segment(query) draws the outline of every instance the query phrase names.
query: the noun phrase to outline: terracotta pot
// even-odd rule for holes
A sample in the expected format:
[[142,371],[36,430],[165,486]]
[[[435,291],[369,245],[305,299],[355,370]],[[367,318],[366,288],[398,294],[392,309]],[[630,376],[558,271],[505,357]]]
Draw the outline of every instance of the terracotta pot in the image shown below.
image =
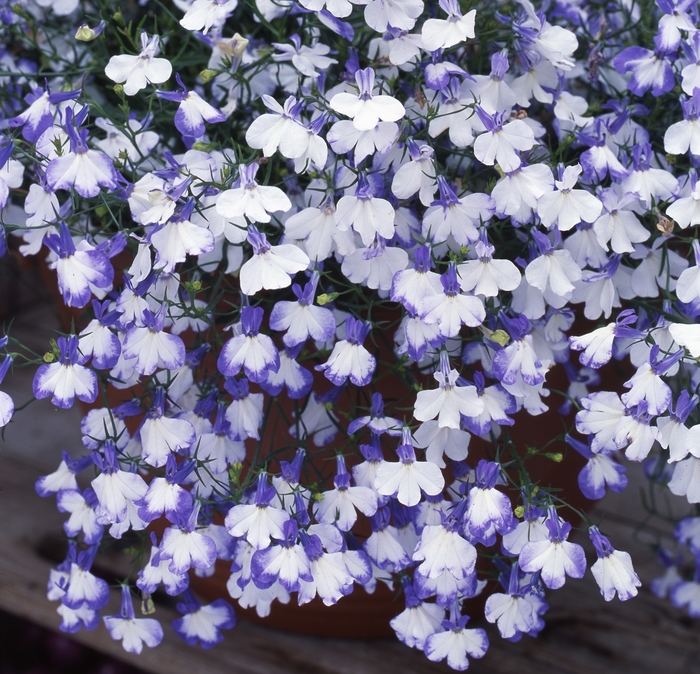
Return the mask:
[[[254,609],[244,609],[236,605],[236,612],[239,617],[264,626],[289,632],[322,637],[354,639],[376,639],[396,637],[389,621],[404,610],[404,601],[400,593],[390,591],[383,583],[378,583],[374,593],[369,594],[362,588],[356,586],[353,592],[332,606],[326,606],[317,598],[302,606],[297,605],[295,594],[287,605],[276,601],[272,605],[270,615],[264,618],[259,617]],[[207,601],[229,596],[225,586],[230,574],[228,563],[218,561],[214,575],[207,578],[201,578],[191,574],[191,588]]]
[[[331,607],[324,606],[318,598],[304,606],[297,606],[294,595],[288,605],[273,602],[270,615],[261,619],[253,609],[235,608],[244,619],[273,628],[295,633],[329,637],[359,639],[395,637],[389,621],[405,609],[401,591],[392,592],[380,582],[371,596],[360,587]],[[593,503],[581,494],[577,481],[579,472],[586,461],[576,452],[569,449],[563,441],[550,442],[553,434],[561,434],[573,421],[573,412],[564,418],[557,410],[560,402],[553,393],[550,398],[550,411],[534,418],[524,410],[515,415],[515,424],[511,429],[511,436],[520,454],[524,455],[528,447],[542,447],[548,442],[547,452],[564,454],[564,459],[560,464],[544,457],[534,457],[527,463],[533,482],[545,487],[557,487],[561,496],[577,509],[583,511],[589,510]],[[208,600],[228,596],[226,584],[230,574],[229,564],[219,561],[214,574],[206,579],[191,574],[191,584],[194,590]],[[275,430],[270,424],[263,436],[264,445],[271,447],[292,446],[292,439],[281,426]],[[381,390],[386,400],[396,399],[399,407],[415,400],[415,394],[405,387],[399,394],[394,380]],[[468,460],[471,465],[491,454],[490,444],[477,437],[472,437]],[[489,589],[484,594],[464,602],[465,613],[471,615],[482,614]],[[566,390],[566,376],[561,366],[550,372],[552,389]],[[318,463],[318,470],[328,477],[335,473],[335,460]],[[331,447],[324,448],[324,455],[334,458],[334,449],[341,449],[347,438],[338,438]],[[565,516],[574,525],[579,524],[579,519],[570,510]],[[392,415],[393,410],[388,405],[385,413]],[[393,460],[387,453],[385,458]]]
[[[297,606],[294,595],[288,605],[273,602],[271,614],[261,619],[253,609],[235,608],[242,617],[273,628],[304,634],[320,636],[364,639],[392,637],[394,633],[388,622],[405,608],[401,592],[393,592],[379,582],[374,593],[369,595],[361,586],[330,608],[317,599],[303,606]],[[509,431],[519,455],[524,455],[529,447],[543,448],[547,443],[547,452],[564,454],[565,460],[560,464],[543,457],[529,459],[528,468],[533,482],[544,487],[558,487],[565,499],[580,510],[587,510],[592,502],[583,497],[577,485],[578,472],[586,461],[560,441],[551,444],[552,435],[560,435],[572,425],[573,413],[564,419],[556,410],[562,400],[552,393],[549,400],[550,411],[534,418],[524,410],[515,415],[515,425]],[[277,411],[267,418],[257,452],[258,461],[270,460],[269,470],[278,469],[279,459],[291,460],[298,444],[289,432],[288,426],[295,410],[295,402],[284,397]],[[335,472],[335,456],[338,452],[349,455],[350,440],[341,431],[331,444],[321,449],[309,447],[305,463],[312,467],[313,475],[305,483],[331,480]],[[402,418],[415,402],[415,392],[394,373],[378,377],[376,388],[385,400],[387,415]],[[191,587],[208,601],[228,595],[226,584],[230,574],[229,563],[218,561],[214,575],[204,578],[191,574]],[[391,339],[399,317],[398,311],[379,315],[385,329],[374,331],[374,349],[379,363],[393,357]],[[62,327],[68,332],[72,323],[78,326],[86,324],[85,310],[66,309],[61,300],[53,272],[45,268],[44,273],[48,287],[53,289],[58,307],[62,307]],[[349,412],[351,417],[359,415],[358,407],[365,409],[372,403],[367,392],[347,387],[337,402],[337,409]],[[492,453],[491,444],[473,436],[470,446],[469,461],[472,466],[481,458],[489,457]],[[556,366],[548,377],[548,384],[552,389],[565,390],[567,385],[565,373],[561,366]],[[133,393],[109,386],[107,393],[108,403],[113,406],[131,399]],[[485,595],[467,601],[465,613],[477,614],[483,611]],[[319,373],[315,373],[314,391],[321,392],[329,388],[331,384]],[[85,409],[103,406],[104,400],[99,400]],[[432,378],[425,377],[425,384],[432,387]],[[365,536],[371,532],[365,518]],[[347,458],[348,470],[353,466],[352,458]],[[249,457],[255,443],[249,440]],[[213,361],[208,361],[208,370],[214,370]],[[573,516],[567,516],[573,524],[577,524]],[[386,459],[395,459],[387,451]],[[259,390],[251,384],[251,391]]]

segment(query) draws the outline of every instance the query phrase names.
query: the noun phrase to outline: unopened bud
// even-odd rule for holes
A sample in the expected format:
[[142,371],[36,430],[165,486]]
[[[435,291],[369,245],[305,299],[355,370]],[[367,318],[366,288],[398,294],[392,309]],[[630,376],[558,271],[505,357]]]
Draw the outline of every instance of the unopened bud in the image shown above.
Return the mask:
[[103,31],[106,23],[102,20],[94,29],[84,23],[78,28],[74,36],[76,40],[84,42],[89,42],[97,38]]
[[336,292],[328,293],[323,293],[317,297],[317,302],[320,307],[331,302],[335,301],[340,294]]
[[250,41],[236,32],[229,42],[229,48],[232,55],[237,56],[241,56],[245,51]]
[[210,152],[218,147],[215,143],[209,143],[198,141],[193,144],[192,149],[203,152]]
[[199,74],[200,80],[201,78],[202,83],[206,84],[212,80],[216,75],[216,71],[209,69],[203,69]]
[[150,594],[151,593],[143,592],[142,595],[141,611],[142,615],[150,615],[156,612],[155,604]]
[[494,331],[492,331],[485,327],[481,326],[481,330],[485,337],[491,341],[503,347],[507,345],[510,341],[510,337],[507,332],[501,329]]
[[235,462],[229,469],[229,480],[235,484],[238,484],[243,467],[243,464],[240,462]]

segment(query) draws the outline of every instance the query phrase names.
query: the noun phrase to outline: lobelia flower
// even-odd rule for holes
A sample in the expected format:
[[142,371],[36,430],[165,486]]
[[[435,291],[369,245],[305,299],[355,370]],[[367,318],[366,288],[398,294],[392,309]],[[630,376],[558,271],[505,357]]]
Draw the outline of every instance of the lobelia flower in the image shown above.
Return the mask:
[[372,533],[362,545],[373,564],[386,572],[395,573],[407,568],[411,562],[410,557],[399,538],[399,530],[394,526],[390,525],[391,512],[388,507],[381,507],[370,519]]
[[[665,571],[663,575],[655,578],[650,582],[649,587],[652,593],[659,598],[665,598],[678,586],[683,579],[679,572],[678,567],[682,562],[682,558],[677,555],[675,559],[668,551],[661,548],[657,554],[658,561],[665,567]],[[697,551],[692,554],[697,555]]]
[[700,190],[698,186],[697,172],[693,169],[691,169],[686,183],[684,188],[681,192],[681,196],[666,208],[666,215],[674,220],[678,225],[682,229],[700,224]]
[[681,460],[674,465],[672,478],[668,481],[668,487],[671,492],[678,496],[685,496],[689,503],[700,503],[700,490],[698,481],[700,477],[700,459],[695,456],[696,450],[691,453],[693,454],[689,457]]
[[20,114],[7,120],[9,127],[22,127],[22,135],[24,139],[31,143],[37,142],[44,132],[52,126],[58,109],[67,109],[65,105],[60,105],[77,98],[81,95],[81,90],[65,91],[51,93],[48,83],[43,91],[38,87],[23,99],[29,104],[28,108]]
[[371,67],[356,71],[355,78],[359,92],[358,94],[343,92],[334,95],[329,104],[332,109],[337,112],[351,118],[356,129],[366,131],[374,129],[380,121],[389,122],[395,122],[401,119],[405,113],[404,106],[392,96],[384,95],[373,95],[375,80],[375,72]]
[[466,195],[462,198],[458,198],[455,192],[443,176],[437,176],[437,182],[440,192],[441,198],[433,202],[426,211],[422,223],[422,234],[434,244],[442,243],[452,236],[459,245],[466,246],[473,244],[480,238],[477,226],[490,220],[496,207],[494,200],[487,195],[478,193]]
[[601,534],[597,527],[591,526],[589,530],[589,535],[599,559],[591,566],[591,572],[595,579],[605,600],[610,602],[617,593],[619,599],[623,602],[639,594],[637,588],[641,586],[641,581],[634,571],[630,554],[613,549],[608,538]]
[[342,596],[346,596],[353,591],[353,578],[349,573],[341,552],[326,552],[321,540],[317,534],[308,534],[302,531],[300,535],[304,551],[310,563],[310,574],[314,580],[308,582],[300,578],[300,588],[298,592],[298,605],[306,604],[318,595],[327,607],[336,604]]
[[151,594],[162,584],[167,594],[171,596],[179,595],[186,590],[189,584],[189,574],[185,573],[174,573],[169,568],[171,559],[160,559],[160,550],[156,543],[156,534],[152,532],[150,536],[152,545],[148,563],[139,571],[136,586],[143,592]]
[[528,600],[528,585],[522,586],[522,575],[516,561],[512,566],[507,576],[508,582],[505,593],[495,593],[488,597],[485,607],[485,615],[487,622],[496,623],[501,637],[505,639],[514,639],[525,633],[530,633],[535,629],[538,621],[538,615],[534,604]]
[[399,502],[406,506],[413,506],[419,503],[422,491],[429,495],[433,496],[441,492],[444,487],[444,478],[438,466],[427,461],[423,462],[416,460],[412,437],[409,429],[405,427],[402,434],[402,440],[397,450],[400,461],[396,463],[392,462],[383,462],[377,467],[374,483],[374,487],[378,494],[385,496],[396,496]]
[[57,507],[60,512],[70,512],[70,517],[64,524],[64,530],[69,537],[76,537],[82,532],[84,536],[84,542],[90,545],[101,542],[104,526],[97,521],[97,514],[95,509],[98,503],[94,490],[89,487],[82,493],[76,489],[64,489],[57,493]]
[[664,148],[667,153],[674,155],[680,155],[689,152],[694,155],[700,154],[700,123],[698,118],[700,114],[700,88],[695,87],[690,99],[682,102],[684,120],[670,125],[664,135]]
[[607,487],[618,493],[622,491],[627,485],[626,467],[621,465],[615,461],[609,452],[605,451],[597,453],[592,452],[589,446],[567,435],[567,443],[586,459],[587,463],[581,470],[578,477],[579,488],[586,498],[596,500],[605,497]]
[[274,397],[279,395],[285,386],[290,399],[297,400],[305,398],[311,390],[313,383],[313,375],[309,370],[301,366],[297,361],[304,345],[300,344],[295,347],[282,349],[279,353],[280,361],[280,367],[276,373],[269,369],[267,379],[260,383],[261,388]]
[[148,239],[156,254],[152,269],[162,270],[166,275],[174,272],[177,264],[186,260],[187,255],[201,255],[211,252],[214,248],[214,236],[209,230],[194,224],[190,220],[196,201],[191,197],[184,206],[178,207],[167,221],[149,234]]
[[90,247],[86,242],[81,242],[77,248],[66,225],[62,220],[59,224],[59,233],[46,236],[43,242],[59,257],[49,265],[56,269],[59,289],[67,306],[80,308],[87,304],[95,290],[106,292],[111,289],[114,276],[114,271],[107,256],[98,249]]
[[337,228],[341,231],[346,231],[351,228],[359,234],[365,246],[370,246],[377,235],[389,240],[393,238],[395,231],[395,210],[388,201],[375,197],[373,189],[364,173],[359,173],[357,187],[354,195],[343,196],[338,202],[334,216]]
[[304,449],[297,449],[294,458],[291,462],[280,461],[281,476],[273,476],[272,482],[282,507],[286,511],[297,518],[298,523],[304,525],[308,517],[307,511],[311,496],[311,492],[299,484],[302,466],[306,453]]
[[105,73],[110,80],[119,83],[123,83],[123,91],[128,96],[132,96],[150,84],[161,84],[167,81],[172,73],[172,66],[166,58],[155,58],[159,51],[159,35],[154,35],[150,39],[146,33],[142,32],[140,37],[141,45],[141,51],[138,56],[125,54],[112,56],[105,69]]
[[466,506],[465,502],[461,501],[449,514],[441,514],[441,525],[428,525],[424,527],[419,541],[412,556],[413,561],[421,562],[416,570],[423,576],[429,578],[437,578],[445,572],[449,573],[457,580],[465,579],[474,572],[476,560],[476,548],[460,535],[459,531]]
[[322,499],[314,503],[314,515],[319,523],[336,524],[341,531],[349,531],[357,520],[356,508],[368,517],[374,515],[378,506],[376,493],[371,489],[361,486],[350,486],[350,475],[346,469],[343,456],[337,456],[337,473],[334,481],[335,489],[322,493]]
[[62,604],[55,610],[62,618],[59,628],[61,631],[69,633],[76,633],[83,627],[88,630],[94,630],[99,624],[99,612],[91,609],[84,605],[76,609],[71,609]]
[[455,601],[476,596],[483,590],[484,581],[477,581],[476,573],[471,574],[462,579],[457,579],[450,572],[445,571],[439,576],[433,579],[426,577],[417,570],[414,573],[414,589],[418,599],[427,600],[434,597],[437,605],[443,608],[449,608]]
[[502,548],[508,554],[515,556],[519,555],[523,547],[527,542],[536,541],[542,541],[548,539],[548,530],[545,524],[546,519],[544,510],[533,503],[526,502],[523,515],[524,519],[513,529],[504,535],[502,541]]
[[405,269],[408,264],[408,254],[402,249],[398,247],[388,247],[383,237],[377,236],[368,248],[360,248],[344,258],[341,268],[342,272],[349,281],[367,286],[369,288],[379,290],[379,296],[384,298],[388,296],[395,274]]
[[177,604],[178,611],[184,616],[173,621],[172,626],[176,633],[189,645],[199,645],[206,650],[223,641],[221,630],[233,628],[237,622],[234,611],[230,604],[223,599],[218,599],[207,605],[202,605],[188,589],[183,593],[182,601]]
[[672,401],[672,393],[670,387],[660,378],[685,355],[685,351],[682,349],[659,360],[660,347],[655,344],[651,349],[648,361],[638,368],[637,373],[622,386],[631,389],[620,398],[627,408],[633,407],[646,400],[648,413],[655,416],[662,414],[670,405]]
[[501,311],[500,317],[513,341],[495,354],[493,361],[493,373],[505,385],[517,384],[519,376],[528,386],[536,386],[544,381],[547,365],[538,359],[530,332],[532,327],[528,319],[521,315],[511,319]]
[[434,151],[432,147],[426,143],[416,141],[410,137],[406,144],[410,159],[398,169],[392,180],[391,190],[398,199],[408,199],[418,193],[420,202],[426,207],[431,205],[437,187],[435,166],[433,161]]
[[253,503],[236,505],[227,513],[225,523],[227,530],[231,536],[244,538],[255,550],[267,549],[270,545],[272,538],[279,540],[285,540],[285,534],[283,529],[284,523],[290,519],[288,512],[270,505],[277,494],[275,488],[268,486],[266,473],[260,473]]
[[343,257],[350,254],[355,250],[354,233],[351,229],[341,231],[337,226],[335,220],[335,205],[332,191],[330,191],[324,200],[316,207],[307,208],[287,218],[284,224],[286,238],[296,240],[312,261],[320,262],[328,258],[332,253],[337,251]]
[[376,359],[362,344],[371,331],[371,324],[348,316],[345,323],[346,339],[336,342],[326,363],[315,366],[315,370],[324,372],[324,376],[337,386],[344,384],[348,379],[357,386],[365,386],[370,382],[376,367]]
[[310,46],[302,45],[302,41],[299,35],[293,34],[289,38],[293,44],[271,43],[280,53],[272,55],[273,60],[278,63],[291,61],[294,67],[303,75],[316,79],[321,75],[317,70],[326,70],[338,61],[327,56],[332,51],[327,45],[316,42]]
[[98,118],[94,121],[96,125],[108,134],[104,140],[97,141],[96,145],[111,158],[115,160],[125,153],[128,159],[135,163],[139,163],[153,151],[160,139],[158,133],[144,128],[152,121],[148,116],[141,122],[130,116],[125,128],[132,136],[128,135],[107,118]]
[[251,148],[262,149],[264,157],[271,157],[278,149],[283,156],[289,159],[295,159],[302,156],[307,150],[309,138],[307,131],[299,119],[304,104],[303,100],[297,101],[295,97],[291,96],[286,100],[283,107],[274,99],[270,96],[264,95],[261,100],[271,112],[261,115],[254,119],[246,133],[246,142]]
[[230,433],[233,440],[241,441],[250,438],[259,439],[259,431],[263,418],[263,393],[250,393],[248,380],[244,378],[238,380],[231,378],[225,381],[224,388],[232,395],[233,400],[226,410],[225,416],[230,425]]
[[371,415],[359,417],[350,423],[347,430],[348,435],[352,435],[362,428],[367,427],[373,434],[380,435],[386,433],[390,436],[398,436],[402,434],[401,426],[401,422],[397,419],[390,417],[384,416],[384,405],[382,397],[380,393],[376,392],[372,394],[372,404]]
[[320,276],[318,272],[314,271],[308,283],[302,288],[297,284],[292,284],[292,289],[297,298],[297,302],[282,301],[274,304],[270,317],[270,329],[287,332],[283,337],[284,344],[288,347],[295,347],[304,343],[309,337],[318,342],[327,342],[334,336],[336,328],[336,321],[332,311],[326,308],[313,305]]
[[440,0],[440,6],[448,15],[448,19],[428,19],[423,25],[421,31],[423,46],[426,50],[431,52],[452,47],[475,36],[475,24],[476,10],[472,9],[466,15],[462,15],[459,4],[456,0]]
[[586,567],[585,555],[582,546],[566,541],[572,526],[559,518],[554,507],[550,506],[545,524],[548,530],[548,540],[542,541],[532,541],[525,544],[522,549],[519,556],[519,565],[522,570],[528,573],[540,572],[542,580],[549,589],[558,589],[564,585],[566,575],[575,578],[583,577]]
[[103,617],[104,624],[113,639],[121,642],[125,651],[138,654],[142,652],[144,642],[150,649],[159,645],[163,638],[163,631],[159,622],[151,618],[135,618],[131,592],[128,585],[122,585],[122,593],[120,614]]
[[40,477],[35,484],[35,489],[38,495],[44,498],[64,490],[78,490],[78,485],[75,475],[94,463],[90,456],[83,457],[76,459],[71,459],[69,454],[63,450],[62,455],[62,459],[57,470],[50,474]]
[[[642,210],[638,195],[633,192],[623,192],[618,185],[597,190],[603,206],[603,213],[593,224],[593,230],[599,244],[607,251],[609,243],[615,253],[631,253],[634,249],[634,244],[646,241],[650,235],[649,230],[640,222],[636,214]],[[668,208],[667,212],[678,202],[677,201]]]
[[424,298],[422,320],[428,325],[437,324],[440,332],[444,338],[457,337],[463,324],[469,327],[476,327],[482,324],[485,318],[485,308],[482,300],[476,296],[461,293],[456,264],[451,262],[446,273],[439,278],[443,289],[443,293]]
[[651,88],[653,96],[659,96],[671,90],[675,84],[675,80],[671,63],[667,59],[675,50],[668,52],[661,46],[662,42],[657,35],[654,40],[657,49],[653,51],[637,46],[628,47],[618,54],[613,61],[615,69],[621,74],[632,73],[632,77],[627,86],[631,92],[638,96],[642,95]]
[[625,413],[618,423],[613,440],[620,448],[625,447],[625,457],[632,461],[643,461],[648,455],[659,436],[658,428],[650,425],[651,417],[647,412],[648,406],[646,400],[642,400],[636,407],[625,408]]
[[174,118],[175,128],[181,133],[186,144],[190,145],[194,140],[203,136],[206,130],[205,123],[220,123],[226,121],[226,116],[203,99],[194,91],[188,91],[182,82],[180,75],[176,73],[176,80],[180,91],[169,91],[155,90],[158,98],[180,103]]
[[484,403],[479,397],[476,388],[472,386],[456,386],[460,374],[450,367],[449,358],[445,351],[440,352],[440,364],[433,376],[439,384],[439,388],[428,391],[420,391],[417,395],[414,411],[414,418],[420,421],[427,421],[438,417],[438,426],[442,428],[446,427],[456,429],[460,429],[460,415],[471,417],[480,415],[484,409]]
[[92,366],[98,369],[110,369],[116,365],[121,351],[121,343],[117,335],[109,329],[118,321],[120,314],[117,310],[109,311],[109,302],[102,303],[93,299],[92,305],[95,316],[79,334],[79,348],[82,354],[88,358],[92,356]]
[[[352,467],[352,472],[353,478],[358,486],[364,486],[374,490],[374,483],[377,469],[384,462],[383,455],[380,444],[380,436],[372,433],[369,444],[360,444],[359,449],[365,460],[362,462]],[[385,497],[379,500],[382,505],[386,503],[388,499]]]
[[143,325],[131,327],[127,332],[122,344],[122,356],[126,359],[131,361],[135,370],[143,375],[151,375],[159,368],[176,370],[184,365],[186,353],[183,341],[180,337],[164,332],[166,306],[164,303],[155,315],[148,309],[144,309],[142,315]]
[[177,419],[165,416],[165,408],[166,394],[163,388],[157,387],[153,395],[153,402],[138,432],[142,447],[142,457],[145,462],[156,468],[164,466],[172,452],[178,452],[186,450],[195,442],[196,436],[195,430],[191,423],[183,419]]
[[676,196],[679,190],[678,180],[667,170],[651,167],[652,154],[650,145],[646,143],[634,145],[632,150],[633,168],[621,181],[620,189],[626,192],[633,192],[637,193],[642,204],[648,208],[652,206],[652,201],[664,201]]
[[24,179],[24,168],[22,164],[16,160],[11,158],[14,148],[14,143],[9,143],[0,150],[0,209],[5,208],[9,197],[9,190],[18,188],[22,186]]
[[569,337],[569,344],[571,349],[582,352],[579,357],[580,363],[585,366],[597,369],[609,362],[612,356],[614,339],[618,337],[625,339],[640,339],[644,337],[642,332],[630,327],[638,319],[633,309],[628,309],[621,312],[615,322],[594,330],[589,334],[578,337]]
[[166,461],[165,477],[155,477],[150,483],[147,491],[143,497],[134,502],[138,509],[139,517],[146,522],[151,522],[163,515],[174,524],[191,512],[193,504],[191,493],[180,486],[195,467],[195,462],[185,462],[178,466],[175,455],[169,454]]
[[177,510],[173,512],[176,523],[165,529],[158,553],[154,557],[151,563],[159,563],[164,560],[169,560],[168,570],[179,575],[187,573],[190,568],[201,569],[207,569],[213,565],[217,557],[217,549],[214,540],[210,537],[196,530],[201,503],[196,500],[188,512]]
[[242,265],[240,272],[240,282],[241,292],[246,295],[251,296],[263,289],[268,290],[274,290],[291,286],[293,275],[306,269],[310,263],[308,256],[298,247],[292,244],[285,244],[274,246],[269,244],[265,235],[260,232],[253,224],[248,227],[248,241],[253,246],[254,256]]
[[285,537],[279,544],[262,550],[257,550],[252,554],[251,565],[252,579],[256,586],[262,589],[269,587],[277,581],[289,592],[295,592],[300,590],[300,580],[309,583],[313,582],[310,563],[302,544],[298,542],[298,526],[295,520],[287,520],[283,526]]
[[700,573],[698,561],[696,555],[695,564],[695,569],[693,579],[689,581],[679,577],[677,581],[670,589],[669,595],[672,603],[679,609],[687,605],[688,614],[692,617],[696,617],[700,615]]
[[540,255],[532,260],[528,265],[525,271],[525,277],[529,285],[542,291],[549,304],[556,307],[563,303],[558,298],[569,299],[575,289],[575,283],[582,279],[582,272],[567,249],[557,249],[561,241],[559,230],[555,229],[553,243],[548,236],[538,231],[533,231],[532,235],[536,242]]
[[560,179],[555,181],[556,191],[550,192],[541,196],[537,203],[537,212],[541,219],[543,225],[549,229],[556,225],[561,232],[568,231],[581,221],[592,223],[600,216],[603,206],[599,199],[586,190],[580,190],[573,189],[583,170],[580,164],[563,168],[560,167]]
[[422,313],[423,306],[428,298],[433,297],[442,292],[442,286],[439,275],[430,270],[431,262],[430,247],[426,245],[417,247],[413,252],[414,258],[414,268],[401,270],[393,276],[390,296],[393,302],[400,302],[408,310],[415,313]]
[[460,288],[465,292],[469,292],[486,297],[497,297],[501,290],[512,291],[516,289],[521,281],[521,275],[515,264],[508,260],[493,259],[494,247],[488,241],[486,230],[482,229],[478,241],[474,244],[474,249],[477,259],[467,261],[457,266]]
[[522,164],[519,153],[531,149],[536,143],[532,129],[522,120],[507,121],[506,113],[498,111],[490,115],[477,105],[475,109],[478,116],[486,129],[486,133],[479,135],[474,142],[474,154],[479,161],[488,166],[498,164],[504,172],[512,172],[519,168]]
[[445,615],[445,610],[436,604],[423,602],[417,596],[408,576],[403,578],[403,587],[406,605],[406,609],[389,622],[396,633],[398,639],[409,647],[423,649],[427,638],[431,635],[439,632]]
[[51,402],[56,406],[64,409],[72,407],[76,397],[83,402],[93,403],[97,396],[97,377],[93,371],[84,366],[88,359],[79,352],[79,343],[76,336],[72,335],[68,338],[62,337],[58,338],[57,345],[60,355],[57,363],[45,363],[39,367],[34,377],[32,386],[34,395],[38,400],[51,396]]
[[492,191],[491,196],[496,205],[496,213],[500,216],[510,216],[515,223],[525,223],[531,220],[538,200],[541,196],[554,188],[554,181],[550,167],[540,164],[535,164],[531,166],[521,166],[514,171],[506,172],[505,176],[499,180]]
[[88,112],[87,105],[74,115],[71,108],[66,108],[64,129],[70,140],[70,150],[52,159],[45,168],[45,179],[47,187],[53,192],[60,189],[68,190],[72,188],[81,196],[85,198],[94,197],[100,194],[100,187],[115,191],[119,183],[119,175],[115,169],[112,160],[104,153],[89,149],[87,145],[88,129],[78,129],[85,122]]
[[[3,391],[0,391],[0,428],[6,426],[10,421],[13,415],[15,407],[12,397]],[[12,365],[13,359],[8,354],[0,364],[0,385]],[[0,339],[0,344],[7,341],[6,337]]]
[[236,375],[243,369],[249,380],[257,383],[266,381],[269,373],[278,371],[280,366],[279,354],[270,337],[259,332],[264,312],[262,308],[246,306],[241,311],[241,319],[242,333],[228,340],[224,345],[217,361],[217,369],[226,376],[232,377]]
[[470,616],[460,616],[459,609],[455,607],[451,614],[451,619],[442,621],[441,626],[444,631],[438,631],[427,637],[424,646],[425,655],[432,661],[438,662],[446,658],[448,666],[453,669],[460,671],[466,670],[469,665],[468,654],[473,658],[482,658],[486,653],[489,643],[486,633],[482,628],[470,629],[465,629]]
[[98,611],[106,606],[109,600],[109,587],[107,583],[90,572],[99,545],[95,544],[77,554],[77,559],[71,562],[66,592],[61,598],[61,603],[68,609],[77,610],[83,608]]
[[670,413],[668,417],[657,417],[657,426],[659,430],[659,444],[665,449],[669,449],[668,464],[684,459],[692,451],[696,456],[697,439],[700,431],[700,427],[694,425],[690,430],[685,424],[688,418],[700,401],[697,396],[691,396],[685,388],[680,394],[676,402],[675,410]]
[[479,397],[484,402],[484,409],[482,413],[474,417],[463,416],[463,422],[467,429],[483,437],[487,435],[492,429],[494,424],[511,426],[515,421],[506,415],[517,412],[517,405],[515,397],[507,391],[499,384],[485,387],[485,380],[482,372],[474,372],[474,381]]
[[98,503],[96,510],[99,524],[117,524],[127,520],[129,507],[135,501],[144,496],[148,487],[142,477],[134,472],[122,470],[119,466],[114,444],[108,440],[102,449],[104,456],[97,452],[92,452],[92,460],[102,473],[92,480],[91,485],[96,495]]
[[470,490],[464,520],[465,529],[471,536],[477,540],[485,536],[488,530],[493,526],[498,533],[502,535],[509,533],[514,527],[511,501],[506,495],[498,491],[495,486],[500,477],[501,467],[498,463],[482,460],[478,464],[476,470],[476,483]]

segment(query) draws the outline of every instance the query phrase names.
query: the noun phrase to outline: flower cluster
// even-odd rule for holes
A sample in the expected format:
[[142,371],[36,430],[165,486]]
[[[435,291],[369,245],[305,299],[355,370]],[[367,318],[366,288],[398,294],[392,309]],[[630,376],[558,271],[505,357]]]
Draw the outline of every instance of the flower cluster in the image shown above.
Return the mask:
[[[135,618],[131,592],[180,596],[174,630],[188,643],[212,647],[235,622],[233,607],[223,599],[203,607],[188,588],[191,575],[210,576],[218,559],[232,566],[227,586],[231,598],[265,616],[280,602],[334,604],[360,587],[372,593],[379,581],[403,592],[406,608],[390,622],[400,640],[461,671],[489,648],[484,628],[466,628],[470,598],[486,591],[485,617],[506,640],[535,635],[544,627],[545,593],[587,572],[583,545],[569,540],[573,524],[585,523],[597,560],[590,568],[605,600],[634,598],[640,583],[628,554],[617,550],[556,483],[563,452],[527,444],[517,433],[528,417],[559,413],[550,441],[567,442],[580,465],[579,490],[590,500],[627,484],[622,458],[644,463],[655,485],[700,504],[700,322],[700,186],[700,12],[690,0],[513,2],[392,0],[175,0],[152,13],[147,2],[118,9],[104,0],[28,0],[0,7],[0,196],[2,244],[46,260],[73,321],[40,362],[10,338],[1,339],[0,383],[11,365],[37,364],[33,394],[63,409],[84,402],[83,448],[69,448],[57,470],[36,482],[41,496],[56,495],[70,542],[67,559],[50,575],[49,590],[67,631],[96,627],[109,587],[90,571],[98,551],[110,538],[134,540],[145,553],[124,591],[121,614],[103,618],[112,636],[131,652],[158,645],[164,632],[156,618]],[[664,553],[669,572],[654,588],[700,616],[700,575],[688,581],[671,553]],[[678,538],[700,562],[700,519],[696,511],[678,525]],[[613,358],[627,374],[618,387],[605,380]],[[0,392],[0,426],[10,422],[14,403]]]

